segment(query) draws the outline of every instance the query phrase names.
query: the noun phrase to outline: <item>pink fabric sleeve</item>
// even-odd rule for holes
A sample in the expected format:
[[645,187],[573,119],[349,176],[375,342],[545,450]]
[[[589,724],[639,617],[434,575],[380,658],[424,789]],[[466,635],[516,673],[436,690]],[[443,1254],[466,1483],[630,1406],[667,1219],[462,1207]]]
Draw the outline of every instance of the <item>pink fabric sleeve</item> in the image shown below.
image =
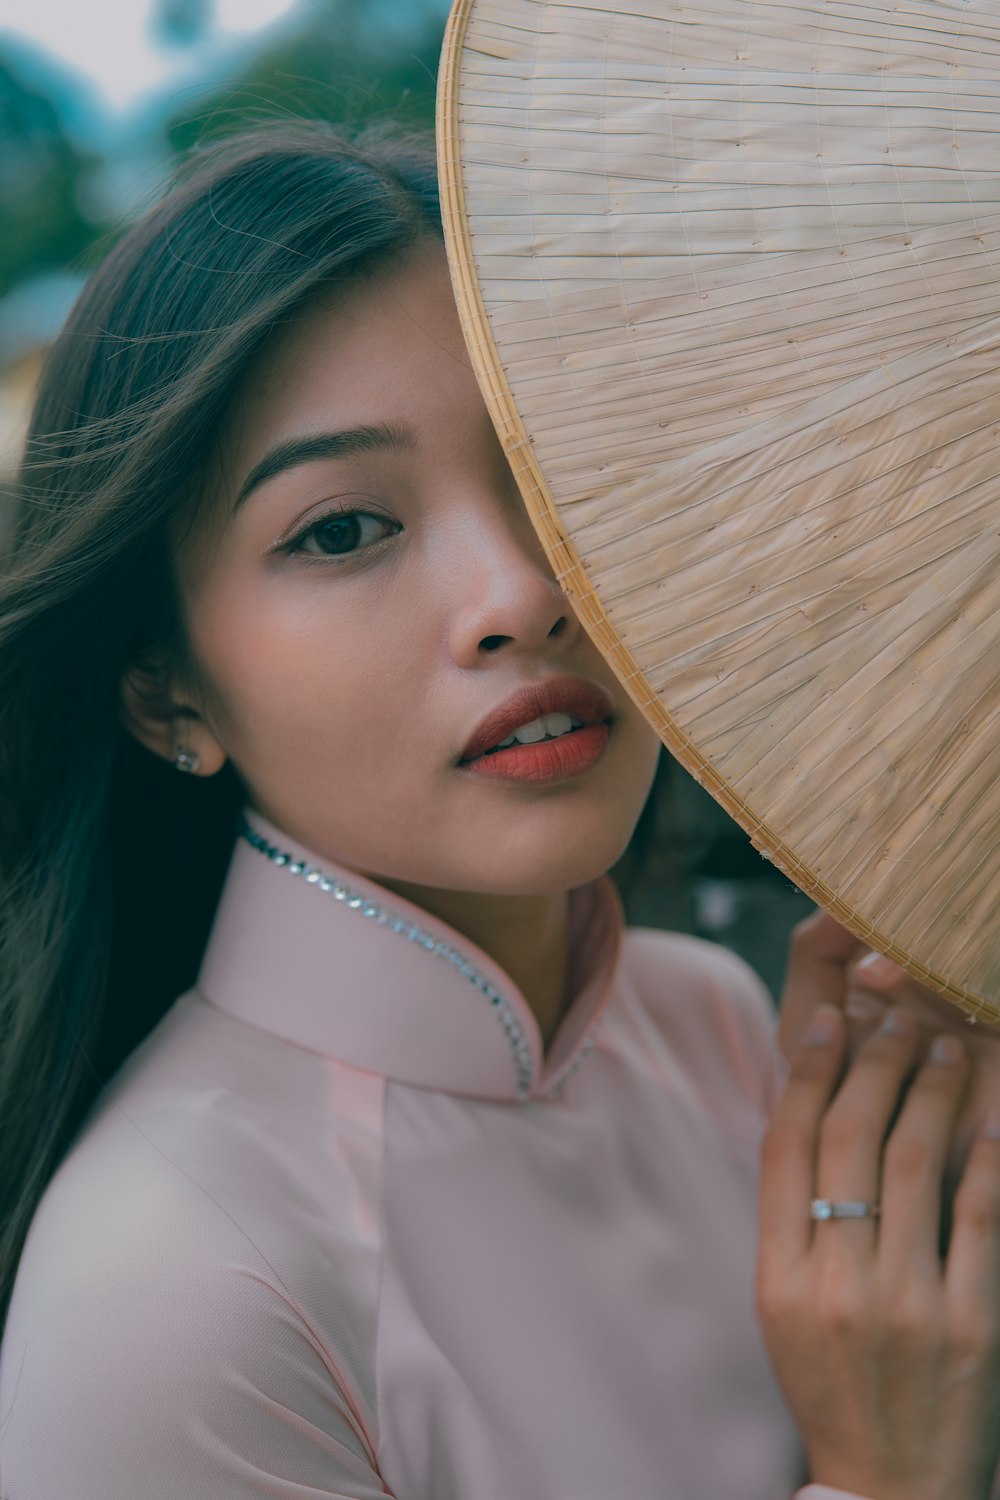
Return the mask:
[[389,1493],[377,1474],[368,1444],[316,1332],[302,1316],[273,1271],[222,1214],[196,1245],[189,1242],[185,1224],[154,1223],[149,1234],[114,1221],[87,1236],[76,1218],[73,1236],[37,1242],[25,1270],[16,1324],[8,1330],[13,1392],[3,1419],[0,1495],[36,1500],[179,1500],[384,1500]]
[[810,1484],[795,1492],[792,1500],[869,1500],[869,1498],[823,1485]]
[[720,945],[712,944],[712,993],[715,1003],[717,1028],[728,1045],[734,1069],[741,1078],[748,1095],[758,1100],[766,1117],[770,1117],[781,1091],[784,1080],[784,1066],[776,1044],[777,1013],[775,1003],[759,975],[743,958]]
[[[863,1496],[818,1484],[809,1484],[794,1493],[792,1500],[870,1500],[870,1497]],[[994,1490],[994,1496],[1000,1495],[1000,1480]]]

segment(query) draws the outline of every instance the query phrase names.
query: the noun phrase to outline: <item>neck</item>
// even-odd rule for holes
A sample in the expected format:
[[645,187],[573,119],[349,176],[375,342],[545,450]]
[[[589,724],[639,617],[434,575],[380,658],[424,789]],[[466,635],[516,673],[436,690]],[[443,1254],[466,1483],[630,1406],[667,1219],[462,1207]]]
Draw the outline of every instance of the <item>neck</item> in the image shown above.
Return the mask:
[[539,896],[508,896],[452,891],[378,878],[380,883],[454,927],[483,950],[512,977],[535,1015],[546,1049],[553,1038],[565,1008],[568,959],[569,894],[565,892]]

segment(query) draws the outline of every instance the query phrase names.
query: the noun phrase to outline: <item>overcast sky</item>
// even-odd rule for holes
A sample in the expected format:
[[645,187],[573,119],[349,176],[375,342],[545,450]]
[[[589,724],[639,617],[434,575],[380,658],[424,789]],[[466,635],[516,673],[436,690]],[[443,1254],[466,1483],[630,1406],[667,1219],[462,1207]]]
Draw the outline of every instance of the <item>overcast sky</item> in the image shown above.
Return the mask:
[[[0,0],[0,31],[12,32],[49,50],[63,62],[83,73],[94,84],[107,108],[114,113],[130,110],[149,91],[167,87],[175,80],[180,86],[196,61],[190,52],[158,43],[149,33],[150,0]],[[234,42],[290,14],[297,0],[214,0],[214,20],[210,41],[197,49],[199,71],[217,48],[220,58],[229,54]]]

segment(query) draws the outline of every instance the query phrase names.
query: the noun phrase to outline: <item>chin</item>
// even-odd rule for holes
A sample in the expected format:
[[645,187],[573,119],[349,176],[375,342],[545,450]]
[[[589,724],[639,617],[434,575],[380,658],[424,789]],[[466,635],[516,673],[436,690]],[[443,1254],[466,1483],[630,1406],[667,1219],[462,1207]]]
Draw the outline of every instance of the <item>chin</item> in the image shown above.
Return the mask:
[[461,883],[461,888],[486,894],[517,896],[547,896],[570,890],[602,876],[616,864],[627,847],[631,833],[630,829],[611,835],[606,831],[588,838],[580,837],[545,847],[541,837],[534,840],[530,852],[520,848],[508,851],[497,845],[483,844],[483,858],[476,861],[477,868],[471,866]]

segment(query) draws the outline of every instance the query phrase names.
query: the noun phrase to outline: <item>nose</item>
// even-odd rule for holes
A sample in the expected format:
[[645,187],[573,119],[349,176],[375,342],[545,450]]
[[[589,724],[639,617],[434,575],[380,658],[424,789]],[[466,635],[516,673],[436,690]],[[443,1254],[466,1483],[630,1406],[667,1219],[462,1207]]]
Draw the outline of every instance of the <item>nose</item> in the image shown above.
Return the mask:
[[495,655],[539,651],[556,643],[562,652],[579,639],[582,628],[558,582],[519,497],[516,502],[470,510],[461,561],[463,573],[457,606],[452,615],[450,631],[452,656],[458,665],[472,669]]

